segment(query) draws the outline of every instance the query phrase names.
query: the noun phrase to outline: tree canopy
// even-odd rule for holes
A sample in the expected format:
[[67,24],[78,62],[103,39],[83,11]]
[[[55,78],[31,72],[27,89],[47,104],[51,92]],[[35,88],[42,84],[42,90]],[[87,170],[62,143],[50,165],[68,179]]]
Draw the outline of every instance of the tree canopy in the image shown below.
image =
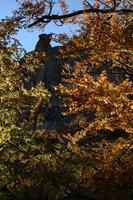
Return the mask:
[[[19,4],[19,9],[13,11],[12,16],[1,20],[0,25],[0,109],[1,116],[0,121],[0,199],[3,200],[50,200],[54,199],[61,200],[65,200],[69,199],[73,200],[82,199],[89,200],[93,199],[98,200],[114,200],[118,199],[125,200],[132,200],[133,196],[133,88],[133,5],[132,0],[97,0],[93,1],[82,0],[83,8],[72,12],[69,9],[69,2],[64,0],[55,1],[49,0],[16,0]],[[36,70],[41,67],[44,67],[47,56],[46,52],[40,52],[34,51],[26,54],[19,41],[15,39],[15,36],[20,29],[39,28],[44,31],[46,25],[53,21],[57,26],[69,24],[79,24],[79,28],[71,38],[65,34],[53,35],[53,40],[60,42],[62,45],[58,56],[60,59],[71,58],[75,59],[74,66],[69,63],[64,64],[62,75],[62,80],[59,85],[53,86],[52,91],[48,90],[44,82],[34,83],[34,78]],[[53,91],[58,94],[62,111],[62,116],[66,116],[70,119],[69,123],[65,123],[57,130],[46,130],[43,125],[46,119],[45,108],[52,106],[50,101]],[[58,5],[58,10],[54,9]]]

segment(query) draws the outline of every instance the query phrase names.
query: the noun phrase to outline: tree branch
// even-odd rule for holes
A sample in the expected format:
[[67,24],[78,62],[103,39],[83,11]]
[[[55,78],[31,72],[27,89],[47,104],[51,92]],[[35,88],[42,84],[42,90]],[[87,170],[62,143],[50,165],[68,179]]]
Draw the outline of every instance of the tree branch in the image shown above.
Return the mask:
[[28,28],[30,28],[37,24],[41,22],[49,23],[50,21],[59,20],[67,19],[75,16],[81,15],[85,13],[98,13],[107,14],[111,13],[126,14],[133,13],[133,10],[129,9],[117,9],[119,10],[115,9],[95,9],[89,8],[91,9],[80,10],[70,13],[62,15],[54,15],[56,14],[50,15],[45,15],[39,18],[28,26]]

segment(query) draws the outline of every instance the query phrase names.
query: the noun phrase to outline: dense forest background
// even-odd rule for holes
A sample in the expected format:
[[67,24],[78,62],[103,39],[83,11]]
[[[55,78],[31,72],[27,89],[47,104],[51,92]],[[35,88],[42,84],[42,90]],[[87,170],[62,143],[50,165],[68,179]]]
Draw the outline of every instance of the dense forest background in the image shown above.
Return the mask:
[[[0,22],[0,156],[0,200],[51,200],[55,199],[60,200],[114,200],[118,199],[125,200],[133,200],[133,91],[132,87],[133,83],[133,4],[132,0],[101,0],[89,1],[85,0],[81,1],[83,5],[83,9],[74,11],[69,11],[69,1],[61,0],[57,1],[47,0],[16,0],[19,4],[19,9],[13,11],[12,16],[4,18]],[[20,29],[34,30],[38,28],[44,32],[47,25],[53,22],[58,26],[64,26],[68,24],[78,25],[79,29],[75,32],[71,38],[65,34],[44,34],[39,37],[44,39],[44,47],[39,50],[40,46],[36,46],[35,51],[27,53],[15,36]],[[63,61],[59,81],[51,81],[49,86],[43,79],[36,82],[36,77],[40,69],[54,67],[53,63],[48,65],[47,62],[51,55],[53,49],[50,45],[51,40],[58,42],[60,46],[56,52],[56,58],[58,62]],[[44,127],[48,117],[53,107],[53,96],[58,103],[57,108],[61,117],[57,127],[52,129]],[[49,79],[54,77],[51,70]],[[60,9],[58,10],[54,9],[57,4]],[[57,116],[53,115],[56,122]]]

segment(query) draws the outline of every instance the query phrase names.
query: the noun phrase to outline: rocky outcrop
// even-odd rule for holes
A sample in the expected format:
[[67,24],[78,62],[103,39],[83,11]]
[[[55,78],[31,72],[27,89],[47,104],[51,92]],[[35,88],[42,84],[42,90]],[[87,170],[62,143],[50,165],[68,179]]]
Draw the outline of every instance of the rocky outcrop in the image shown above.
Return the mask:
[[44,82],[46,87],[52,94],[52,96],[50,100],[51,106],[50,108],[45,108],[45,113],[46,119],[44,124],[44,128],[49,129],[58,129],[61,124],[64,123],[64,119],[62,115],[61,114],[61,110],[59,106],[60,102],[60,101],[57,95],[55,93],[54,95],[53,86],[54,86],[58,85],[61,81],[61,74],[65,60],[59,59],[58,56],[59,51],[60,47],[59,46],[55,47],[52,47],[50,44],[52,34],[42,34],[40,35],[39,36],[39,40],[36,45],[35,47],[35,51],[40,52],[45,52],[46,56],[46,58],[44,62],[44,67],[40,68],[39,67],[36,71],[35,78],[35,84],[40,83],[38,82],[42,81]]
[[48,90],[51,90],[52,86],[58,85],[61,81],[61,73],[65,62],[66,63],[72,64],[75,62],[74,59],[70,58],[66,59],[61,59],[58,57],[60,48],[62,47],[58,46],[53,47],[50,45],[52,34],[42,34],[40,35],[39,36],[39,40],[36,45],[35,47],[35,51],[40,52],[45,52],[46,56],[46,60],[44,62],[44,67],[41,68],[37,70],[35,77],[35,82],[37,83],[41,81],[44,81]]
[[51,47],[50,43],[52,38],[52,34],[47,34],[49,35],[45,34],[40,34],[39,37],[39,39],[35,47],[35,51],[42,52],[43,51],[48,52],[48,51]]
[[[61,74],[64,64],[65,63],[69,63],[67,64],[73,65],[76,60],[77,59],[71,58],[63,59],[59,59],[58,55],[61,47],[60,46],[52,47],[50,44],[52,36],[52,34],[42,34],[40,35],[39,36],[39,40],[36,45],[35,47],[35,51],[40,52],[45,52],[46,54],[46,59],[43,67],[37,70],[37,72],[35,78],[35,82],[37,83],[41,81],[44,81],[46,85],[46,86],[49,90],[53,87],[52,86],[58,85],[61,81]],[[126,79],[126,74],[125,70],[120,67],[122,66],[120,66],[113,68],[112,67],[112,63],[113,62],[109,61],[105,63],[98,69],[92,72],[92,76],[97,77],[104,71],[106,71],[109,81],[114,82],[117,84],[121,83],[122,81]]]
[[[39,40],[36,45],[35,50],[35,51],[40,52],[45,52],[46,56],[46,58],[44,62],[44,67],[40,68],[36,71],[35,78],[35,84],[40,83],[38,82],[43,81],[50,92],[52,92],[51,103],[51,108],[45,109],[46,121],[44,125],[45,128],[50,129],[56,129],[60,127],[64,122],[69,121],[69,120],[61,115],[62,110],[60,108],[60,100],[57,95],[55,95],[52,88],[60,83],[61,83],[61,74],[64,64],[64,63],[68,63],[73,66],[76,60],[70,58],[66,59],[59,59],[58,55],[60,47],[59,46],[53,47],[50,44],[52,36],[51,34],[42,34],[40,35],[39,36]],[[122,82],[126,79],[126,74],[124,70],[120,67],[118,67],[112,68],[112,62],[110,61],[102,65],[98,70],[99,71],[94,71],[92,74],[95,78],[99,76],[103,71],[106,71],[109,81],[114,82],[118,84]]]
[[63,60],[61,60],[58,58],[59,46],[55,47],[53,47],[50,45],[52,34],[42,34],[40,35],[39,36],[39,40],[36,45],[35,47],[35,51],[40,52],[45,52],[46,56],[46,58],[44,62],[44,67],[38,69],[35,76],[35,82],[37,83],[41,81],[44,81],[48,90],[51,90],[52,86],[59,84],[61,81],[61,73],[63,65]]

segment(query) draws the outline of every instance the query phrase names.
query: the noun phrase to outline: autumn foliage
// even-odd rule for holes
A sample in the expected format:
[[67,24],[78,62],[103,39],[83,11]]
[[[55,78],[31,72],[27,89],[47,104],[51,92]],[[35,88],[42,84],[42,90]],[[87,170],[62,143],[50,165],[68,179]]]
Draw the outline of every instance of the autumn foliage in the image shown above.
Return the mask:
[[[13,16],[5,19],[0,22],[1,29],[0,34],[0,111],[1,115],[0,124],[0,151],[1,155],[0,166],[0,200],[13,200],[17,199],[28,200],[50,200],[54,199],[61,200],[73,199],[117,200],[115,199],[128,200],[133,200],[133,88],[133,34],[132,30],[133,24],[133,6],[132,1],[108,0],[101,1],[97,0],[90,4],[89,1],[83,1],[83,10],[82,15],[74,14],[69,15],[69,6],[65,0],[58,1],[60,10],[64,18],[53,15],[52,10],[55,5],[53,1],[19,1],[20,7],[18,10],[13,12]],[[62,114],[69,119],[69,123],[66,123],[57,130],[45,130],[43,126],[45,119],[44,107],[50,106],[50,99],[53,94],[49,92],[43,83],[34,84],[34,75],[37,67],[43,66],[46,55],[42,53],[33,52],[26,55],[24,50],[14,36],[20,28],[26,27],[31,24],[36,27],[43,28],[53,19],[57,25],[58,18],[61,24],[70,23],[77,23],[80,28],[71,38],[64,34],[60,34],[54,38],[62,44],[59,55],[61,59],[70,58],[74,61],[72,65],[67,63],[64,65],[62,73],[62,82],[52,90],[59,95]]]

